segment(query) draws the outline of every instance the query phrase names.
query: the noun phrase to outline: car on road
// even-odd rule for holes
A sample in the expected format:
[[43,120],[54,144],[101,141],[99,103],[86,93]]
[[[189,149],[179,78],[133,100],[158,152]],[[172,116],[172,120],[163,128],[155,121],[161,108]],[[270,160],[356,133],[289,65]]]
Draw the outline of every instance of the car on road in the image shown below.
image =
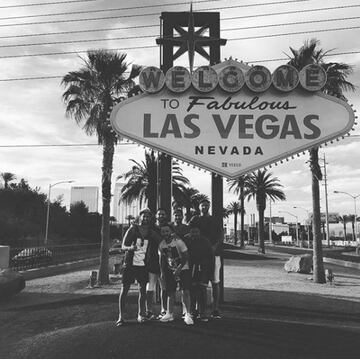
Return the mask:
[[109,255],[124,254],[125,251],[122,249],[122,245],[121,241],[117,240],[118,241],[115,241],[109,249]]
[[25,267],[32,268],[50,265],[53,259],[53,255],[51,251],[45,248],[41,247],[35,247],[33,248],[26,248],[22,250],[11,259],[11,267]]

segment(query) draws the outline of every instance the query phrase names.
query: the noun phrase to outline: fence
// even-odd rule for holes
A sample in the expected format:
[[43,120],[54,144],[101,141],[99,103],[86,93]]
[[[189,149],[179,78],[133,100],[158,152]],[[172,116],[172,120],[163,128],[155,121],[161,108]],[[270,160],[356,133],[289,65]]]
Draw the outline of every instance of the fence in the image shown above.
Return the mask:
[[10,248],[10,261],[9,265],[11,269],[19,271],[63,263],[99,257],[100,251],[100,244],[77,244],[75,245],[66,245],[48,246],[21,248],[15,248],[17,247]]

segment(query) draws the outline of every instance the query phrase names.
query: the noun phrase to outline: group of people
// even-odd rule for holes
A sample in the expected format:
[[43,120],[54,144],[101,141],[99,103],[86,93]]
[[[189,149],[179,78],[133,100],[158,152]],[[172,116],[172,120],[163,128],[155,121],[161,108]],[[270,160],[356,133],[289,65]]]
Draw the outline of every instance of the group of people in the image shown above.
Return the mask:
[[[122,247],[125,251],[122,280],[122,285],[119,297],[119,315],[116,325],[121,327],[125,322],[123,317],[126,303],[126,298],[131,285],[137,280],[139,293],[137,322],[142,323],[151,320],[158,320],[162,322],[169,322],[174,321],[174,306],[176,291],[179,286],[181,293],[184,322],[188,325],[194,324],[194,320],[209,321],[206,315],[207,287],[210,280],[212,284],[212,318],[221,319],[219,311],[220,255],[222,239],[222,230],[215,220],[209,213],[210,204],[209,200],[204,200],[199,204],[200,214],[193,216],[187,224],[183,223],[183,211],[179,208],[174,210],[174,221],[169,223],[165,209],[157,209],[154,224],[153,215],[149,209],[144,209],[140,211],[137,223],[133,223],[127,231],[123,239]],[[160,313],[156,316],[155,309],[155,300],[157,284],[160,288]]]

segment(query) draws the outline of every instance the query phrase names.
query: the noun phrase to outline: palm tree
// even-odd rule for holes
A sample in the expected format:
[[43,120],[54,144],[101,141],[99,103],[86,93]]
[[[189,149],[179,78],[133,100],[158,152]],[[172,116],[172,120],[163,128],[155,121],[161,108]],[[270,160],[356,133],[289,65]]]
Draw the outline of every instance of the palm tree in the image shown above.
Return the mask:
[[252,198],[256,200],[257,209],[259,214],[259,229],[258,233],[259,247],[259,251],[265,254],[264,237],[264,214],[266,207],[266,202],[267,198],[268,198],[274,201],[277,200],[285,200],[286,198],[284,192],[280,189],[281,185],[277,177],[272,177],[272,173],[268,172],[265,170],[258,170],[250,175],[247,182],[247,187],[244,194],[249,200]]
[[234,244],[237,245],[237,223],[238,215],[244,212],[244,210],[242,206],[241,208],[241,203],[239,202],[234,201],[230,203],[226,208],[228,214],[233,214],[234,216]]
[[102,196],[103,200],[102,211],[101,244],[99,275],[98,281],[100,285],[109,283],[109,271],[108,273],[110,222],[111,180],[113,164],[114,149],[118,139],[115,133],[111,128],[108,114],[113,105],[128,94],[134,84],[134,79],[138,76],[141,68],[133,64],[129,77],[124,77],[129,67],[126,61],[126,55],[106,50],[92,50],[87,52],[87,57],[82,59],[83,65],[79,70],[70,72],[64,76],[61,83],[66,89],[62,96],[66,106],[66,116],[74,118],[78,125],[82,124],[83,128],[88,135],[97,135],[99,145],[103,146],[102,175]]
[[352,227],[352,231],[353,241],[356,241],[355,225],[355,215],[348,215],[349,221],[350,222],[351,222]]
[[[158,183],[157,178],[157,158],[155,155],[154,151],[145,151],[145,161],[139,162],[133,159],[129,160],[134,164],[132,168],[122,176],[118,176],[118,179],[122,178],[127,181],[121,191],[121,200],[129,204],[135,200],[139,200],[141,206],[146,200],[149,208],[154,214],[156,211],[157,187]],[[175,162],[172,167],[172,175],[173,193],[177,193],[185,188],[185,185],[189,184],[189,180],[182,175],[182,170]]]
[[4,183],[4,188],[9,188],[9,183],[15,180],[16,179],[16,175],[12,173],[8,172],[2,172],[0,175]]
[[234,180],[228,180],[227,182],[229,186],[229,190],[233,190],[234,193],[237,194],[240,201],[240,205],[243,210],[240,214],[241,219],[240,238],[240,247],[243,248],[244,246],[244,216],[245,212],[244,201],[245,203],[244,191],[247,185],[247,182],[249,178],[249,174],[246,174],[241,176]]
[[[355,86],[345,79],[352,73],[352,66],[342,63],[325,63],[324,58],[329,52],[317,48],[321,43],[314,38],[309,41],[305,41],[303,46],[298,50],[290,48],[293,56],[288,56],[290,59],[289,64],[300,70],[308,64],[318,64],[323,67],[327,74],[327,81],[323,89],[323,92],[337,97],[346,100],[343,94],[344,90],[355,90]],[[318,151],[319,147],[314,147],[309,150],[310,156],[310,167],[312,174],[312,191],[313,213],[313,230],[314,238],[313,242],[314,280],[315,283],[325,283],[326,281],[323,260],[321,234],[320,195],[319,192],[319,183],[322,179],[322,174],[319,163]]]

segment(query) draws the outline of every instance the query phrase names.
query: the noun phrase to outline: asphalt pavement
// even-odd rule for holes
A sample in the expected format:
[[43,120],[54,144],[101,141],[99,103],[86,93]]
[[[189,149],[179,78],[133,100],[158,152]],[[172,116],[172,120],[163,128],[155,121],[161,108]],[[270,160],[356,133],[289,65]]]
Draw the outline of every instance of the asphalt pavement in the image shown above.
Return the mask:
[[0,303],[0,358],[71,358],[199,358],[333,358],[358,356],[360,339],[360,270],[326,264],[335,273],[335,283],[317,284],[311,280],[311,275],[284,272],[283,265],[290,255],[272,252],[267,255],[257,255],[255,247],[244,250],[229,251],[225,263],[225,302],[221,305],[222,319],[197,323],[193,326],[186,326],[180,318],[181,306],[177,305],[177,320],[172,323],[149,322],[140,325],[135,321],[137,304],[136,287],[132,290],[127,308],[127,325],[118,329],[114,324],[117,314],[117,300],[120,284],[118,276],[111,276],[111,284],[100,288],[87,288],[91,269],[28,281],[26,289],[8,302]]

